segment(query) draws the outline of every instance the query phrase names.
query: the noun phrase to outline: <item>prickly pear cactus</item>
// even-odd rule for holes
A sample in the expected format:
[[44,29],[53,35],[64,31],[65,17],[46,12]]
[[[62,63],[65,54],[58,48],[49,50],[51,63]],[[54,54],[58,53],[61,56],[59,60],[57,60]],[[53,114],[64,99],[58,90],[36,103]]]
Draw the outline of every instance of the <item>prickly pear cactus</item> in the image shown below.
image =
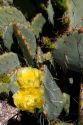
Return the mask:
[[56,43],[55,44],[56,47],[53,51],[53,56],[57,63],[61,65],[60,66],[67,70],[67,69],[79,72],[82,72],[83,70],[83,33],[79,33],[78,31],[73,31],[75,32],[72,32],[69,34],[68,35],[66,34],[57,39]]
[[16,68],[20,66],[20,63],[18,57],[15,53],[10,52],[8,53],[7,53],[0,55],[0,74],[3,74],[15,69]]
[[45,73],[45,81],[43,82],[45,82],[44,86],[45,94],[45,99],[44,112],[48,115],[46,116],[50,119],[48,120],[55,120],[60,114],[63,108],[63,98],[62,93],[60,89],[54,80],[50,72],[47,67],[47,66],[44,67]]
[[47,9],[48,19],[51,24],[54,25],[54,11],[51,0],[49,0],[47,5]]
[[15,32],[16,38],[17,36],[18,43],[22,51],[24,56],[28,62],[30,66],[33,62],[32,59],[35,57],[36,53],[36,40],[34,35],[32,31],[25,26],[23,25],[19,25],[19,26],[15,24],[13,24],[14,34]]
[[49,22],[53,24],[54,24],[54,12],[52,4],[52,1],[50,0],[44,0],[46,1],[38,0],[40,1],[34,0],[35,1],[27,0],[29,1],[25,0],[22,2],[22,0],[18,0],[18,1],[15,0],[14,3],[14,5],[18,8],[19,6],[20,9],[24,14],[26,18],[30,21],[34,18],[32,17],[34,17],[39,13],[41,12],[46,14],[48,17]]
[[[16,47],[14,46],[16,41],[15,40],[13,37],[13,35],[14,33],[18,43],[18,47],[19,45],[23,53],[23,55],[26,59],[24,60],[28,60],[29,65],[30,64],[32,63],[32,59],[30,58],[34,58],[35,54],[36,46],[36,41],[35,37],[33,33],[30,29],[29,27],[30,27],[29,21],[28,23],[25,18],[20,11],[13,7],[1,7],[0,10],[0,35],[3,40],[4,44],[5,47],[10,51],[12,51],[12,47]],[[18,27],[17,25],[15,29],[14,26],[16,26],[12,24],[20,25]],[[24,43],[24,41],[26,41],[25,44]],[[28,50],[30,47],[30,51]],[[19,33],[19,34],[17,33],[18,31]],[[29,46],[29,48],[26,47]],[[24,46],[24,49],[23,47]]]
[[[51,74],[50,70],[49,70],[47,65],[43,65],[44,67],[44,78],[43,82],[44,86],[44,90],[45,94],[44,92],[45,103],[43,107],[44,112],[48,118],[50,120],[54,120],[59,116],[61,112],[64,107],[64,104],[67,108],[66,101],[66,100],[61,91],[59,87]],[[50,54],[51,53],[47,53],[47,55],[44,55],[41,49],[40,48],[39,46],[38,48],[39,52],[37,53],[40,54],[37,59],[38,63],[42,63],[45,59],[50,61],[50,63],[52,58]],[[64,102],[65,99],[65,104]]]
[[80,1],[76,0],[66,0],[65,2],[67,3],[67,7],[68,7],[67,11],[65,13],[65,17],[69,17],[70,23],[70,29],[78,27],[76,28],[78,28],[83,26],[83,13],[82,15],[83,9],[83,5],[82,7],[83,3],[83,0],[78,0]]
[[0,7],[0,36],[3,37],[6,29],[6,25],[7,26],[12,22],[16,21],[17,22],[23,23],[23,24],[27,25],[26,19],[25,18],[21,12],[14,7],[8,7],[10,6],[6,7]]
[[31,27],[32,31],[35,35],[37,37],[37,39],[42,31],[42,29],[46,21],[42,14],[40,13],[36,15],[33,19],[31,23]]
[[17,89],[18,88],[15,83],[16,81],[16,72],[19,67],[20,67],[20,63],[18,58],[16,54],[11,52],[7,53],[5,53],[1,55],[0,56],[0,94],[2,92],[9,93],[7,92],[12,91],[14,93]]
[[15,47],[14,41],[15,42],[13,39],[13,33],[14,33],[17,40],[18,46],[20,47],[24,57],[28,64],[29,62],[29,65],[32,65],[32,60],[35,56],[36,48],[36,40],[34,35],[32,31],[25,25],[18,23],[14,22],[16,23],[13,23],[7,27],[7,28],[4,35],[4,44],[8,50],[12,51],[12,47]]

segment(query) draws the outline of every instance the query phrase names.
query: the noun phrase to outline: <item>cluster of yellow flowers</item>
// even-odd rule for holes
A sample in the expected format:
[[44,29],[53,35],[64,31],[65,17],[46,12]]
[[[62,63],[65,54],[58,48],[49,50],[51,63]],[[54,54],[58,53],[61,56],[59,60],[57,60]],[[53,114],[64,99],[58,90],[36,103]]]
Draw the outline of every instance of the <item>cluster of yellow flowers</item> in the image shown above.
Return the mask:
[[35,68],[29,67],[24,67],[26,68],[22,68],[18,71],[17,76],[17,81],[16,79],[17,85],[21,88],[13,95],[14,103],[16,106],[18,108],[25,111],[34,112],[36,108],[42,108],[42,107],[44,103],[44,90],[42,84],[43,73],[39,70]]

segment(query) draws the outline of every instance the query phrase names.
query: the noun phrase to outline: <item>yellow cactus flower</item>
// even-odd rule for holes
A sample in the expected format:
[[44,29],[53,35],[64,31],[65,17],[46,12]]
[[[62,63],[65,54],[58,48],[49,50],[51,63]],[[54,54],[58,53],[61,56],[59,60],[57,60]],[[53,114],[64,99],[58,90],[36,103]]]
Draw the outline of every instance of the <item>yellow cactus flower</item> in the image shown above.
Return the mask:
[[35,109],[38,108],[42,108],[42,107],[44,103],[44,97],[43,99],[44,93],[43,88],[29,88],[28,90],[22,89],[19,90],[13,95],[14,103],[16,106],[18,108],[24,111],[28,111],[34,113]]
[[24,88],[25,89],[29,87],[40,87],[41,81],[42,81],[43,73],[39,70],[35,68],[29,67],[24,67],[26,68],[22,68],[18,71],[17,76],[17,83],[20,88]]
[[35,68],[29,67],[24,67],[26,68],[21,68],[17,73],[17,77],[16,81],[18,85],[20,88],[13,96],[14,103],[16,106],[18,108],[24,111],[34,112],[36,108],[42,108],[42,107],[44,103],[44,89],[42,85],[41,86],[43,75],[42,71],[39,70]]

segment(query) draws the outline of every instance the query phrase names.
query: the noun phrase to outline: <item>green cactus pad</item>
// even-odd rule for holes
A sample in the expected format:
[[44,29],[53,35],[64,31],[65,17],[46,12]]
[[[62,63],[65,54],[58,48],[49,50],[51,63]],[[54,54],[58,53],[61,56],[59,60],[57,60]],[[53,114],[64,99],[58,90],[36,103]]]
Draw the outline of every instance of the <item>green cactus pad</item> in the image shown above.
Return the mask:
[[44,111],[46,112],[47,116],[49,119],[50,120],[55,120],[60,114],[63,108],[63,98],[62,93],[60,89],[55,81],[52,76],[48,68],[47,67],[46,65],[44,69],[45,73],[45,79],[44,84],[45,82],[44,86],[45,94],[45,100]]
[[51,0],[48,1],[47,10],[48,18],[49,22],[53,24],[54,26],[54,13],[56,12],[54,12]]
[[36,37],[37,37],[37,39],[42,31],[42,29],[46,21],[45,19],[41,13],[40,13],[36,15],[36,18],[35,16],[31,23],[31,28]]
[[83,70],[83,33],[78,33],[78,31],[73,31],[75,32],[72,32],[68,35],[66,34],[61,37],[57,39],[56,44],[55,42],[56,49],[53,50],[53,56],[57,63],[60,64],[60,65],[63,69],[76,71],[78,72],[82,72]]
[[0,35],[2,38],[6,29],[6,25],[7,27],[10,23],[16,21],[14,22],[19,22],[27,25],[27,23],[25,18],[21,12],[14,7],[0,7]]
[[3,74],[10,71],[15,69],[16,68],[20,66],[19,60],[16,54],[11,52],[7,53],[5,53],[1,55],[0,56],[0,74]]
[[13,40],[13,36],[12,38],[13,33],[13,29],[12,25],[8,25],[5,30],[4,33],[3,39],[5,47],[9,50],[11,50],[12,45],[14,41]]
[[68,9],[66,12],[66,15],[64,16],[69,16],[70,24],[70,29],[74,28],[78,28],[83,26],[83,12],[82,14],[83,10],[83,0],[78,0],[80,1],[76,0],[66,0],[67,5]]
[[[32,60],[35,56],[36,50],[36,39],[33,33],[27,25],[22,25],[24,24],[17,23],[16,26],[17,24],[16,31],[15,30],[13,26],[13,24],[11,24],[6,28],[4,36],[4,45],[5,45],[7,49],[11,51],[12,47],[16,47],[14,45],[15,41],[13,39],[13,33],[14,33],[17,40],[18,44],[20,47],[22,51],[24,58],[25,56],[26,62],[27,60],[29,64],[32,65]],[[22,36],[25,37],[26,41],[25,45],[22,38]],[[19,35],[17,34],[18,30],[21,32],[21,35]],[[29,46],[30,50],[29,52],[29,49],[27,48],[27,44]]]
[[30,29],[23,25],[21,25],[20,24],[19,29],[24,37],[25,40],[23,41],[22,37],[19,36],[16,32],[15,30],[14,32],[18,41],[18,43],[23,53],[23,55],[28,63],[29,65],[33,65],[33,60],[36,54],[36,39],[33,33]]

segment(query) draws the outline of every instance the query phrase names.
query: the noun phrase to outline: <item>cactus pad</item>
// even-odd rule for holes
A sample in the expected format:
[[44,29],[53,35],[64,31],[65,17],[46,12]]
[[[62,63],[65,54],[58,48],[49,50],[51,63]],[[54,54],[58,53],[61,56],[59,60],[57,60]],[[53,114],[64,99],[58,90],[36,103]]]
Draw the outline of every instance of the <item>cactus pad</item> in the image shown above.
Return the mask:
[[63,108],[63,97],[60,89],[54,80],[50,72],[47,67],[46,65],[44,71],[45,69],[45,82],[44,86],[45,92],[45,102],[44,109],[47,115],[50,120],[55,120],[60,114]]
[[83,3],[83,0],[78,0],[80,1],[76,0],[66,0],[66,2],[68,6],[68,10],[66,11],[66,15],[64,16],[69,16],[70,24],[70,29],[74,28],[78,28],[83,26],[83,13],[82,15],[83,9],[83,5],[82,7]]
[[78,33],[78,31],[73,31],[75,32],[72,32],[68,35],[66,34],[59,38],[58,37],[56,44],[55,42],[56,49],[54,49],[53,54],[53,56],[57,63],[61,65],[60,66],[64,69],[67,69],[79,72],[82,72],[83,70],[83,40],[82,36],[83,38],[83,33]]
[[2,38],[6,29],[6,25],[7,27],[10,23],[15,21],[18,22],[22,23],[27,25],[26,19],[25,18],[21,12],[14,7],[0,7],[0,35]]
[[31,23],[31,28],[33,32],[36,36],[38,38],[40,34],[42,31],[43,25],[44,25],[46,21],[44,17],[43,17],[41,13],[39,14],[37,14],[36,17],[35,16]]
[[3,74],[10,71],[15,69],[16,68],[20,66],[20,65],[17,55],[14,53],[11,52],[7,53],[0,55],[0,74]]
[[32,65],[33,61],[32,63],[32,59],[35,57],[36,51],[36,40],[34,35],[32,31],[25,26],[23,25],[17,26],[19,25],[14,24],[13,26],[14,32],[18,41],[18,43],[23,53],[23,55],[26,59],[27,60],[29,65]]

